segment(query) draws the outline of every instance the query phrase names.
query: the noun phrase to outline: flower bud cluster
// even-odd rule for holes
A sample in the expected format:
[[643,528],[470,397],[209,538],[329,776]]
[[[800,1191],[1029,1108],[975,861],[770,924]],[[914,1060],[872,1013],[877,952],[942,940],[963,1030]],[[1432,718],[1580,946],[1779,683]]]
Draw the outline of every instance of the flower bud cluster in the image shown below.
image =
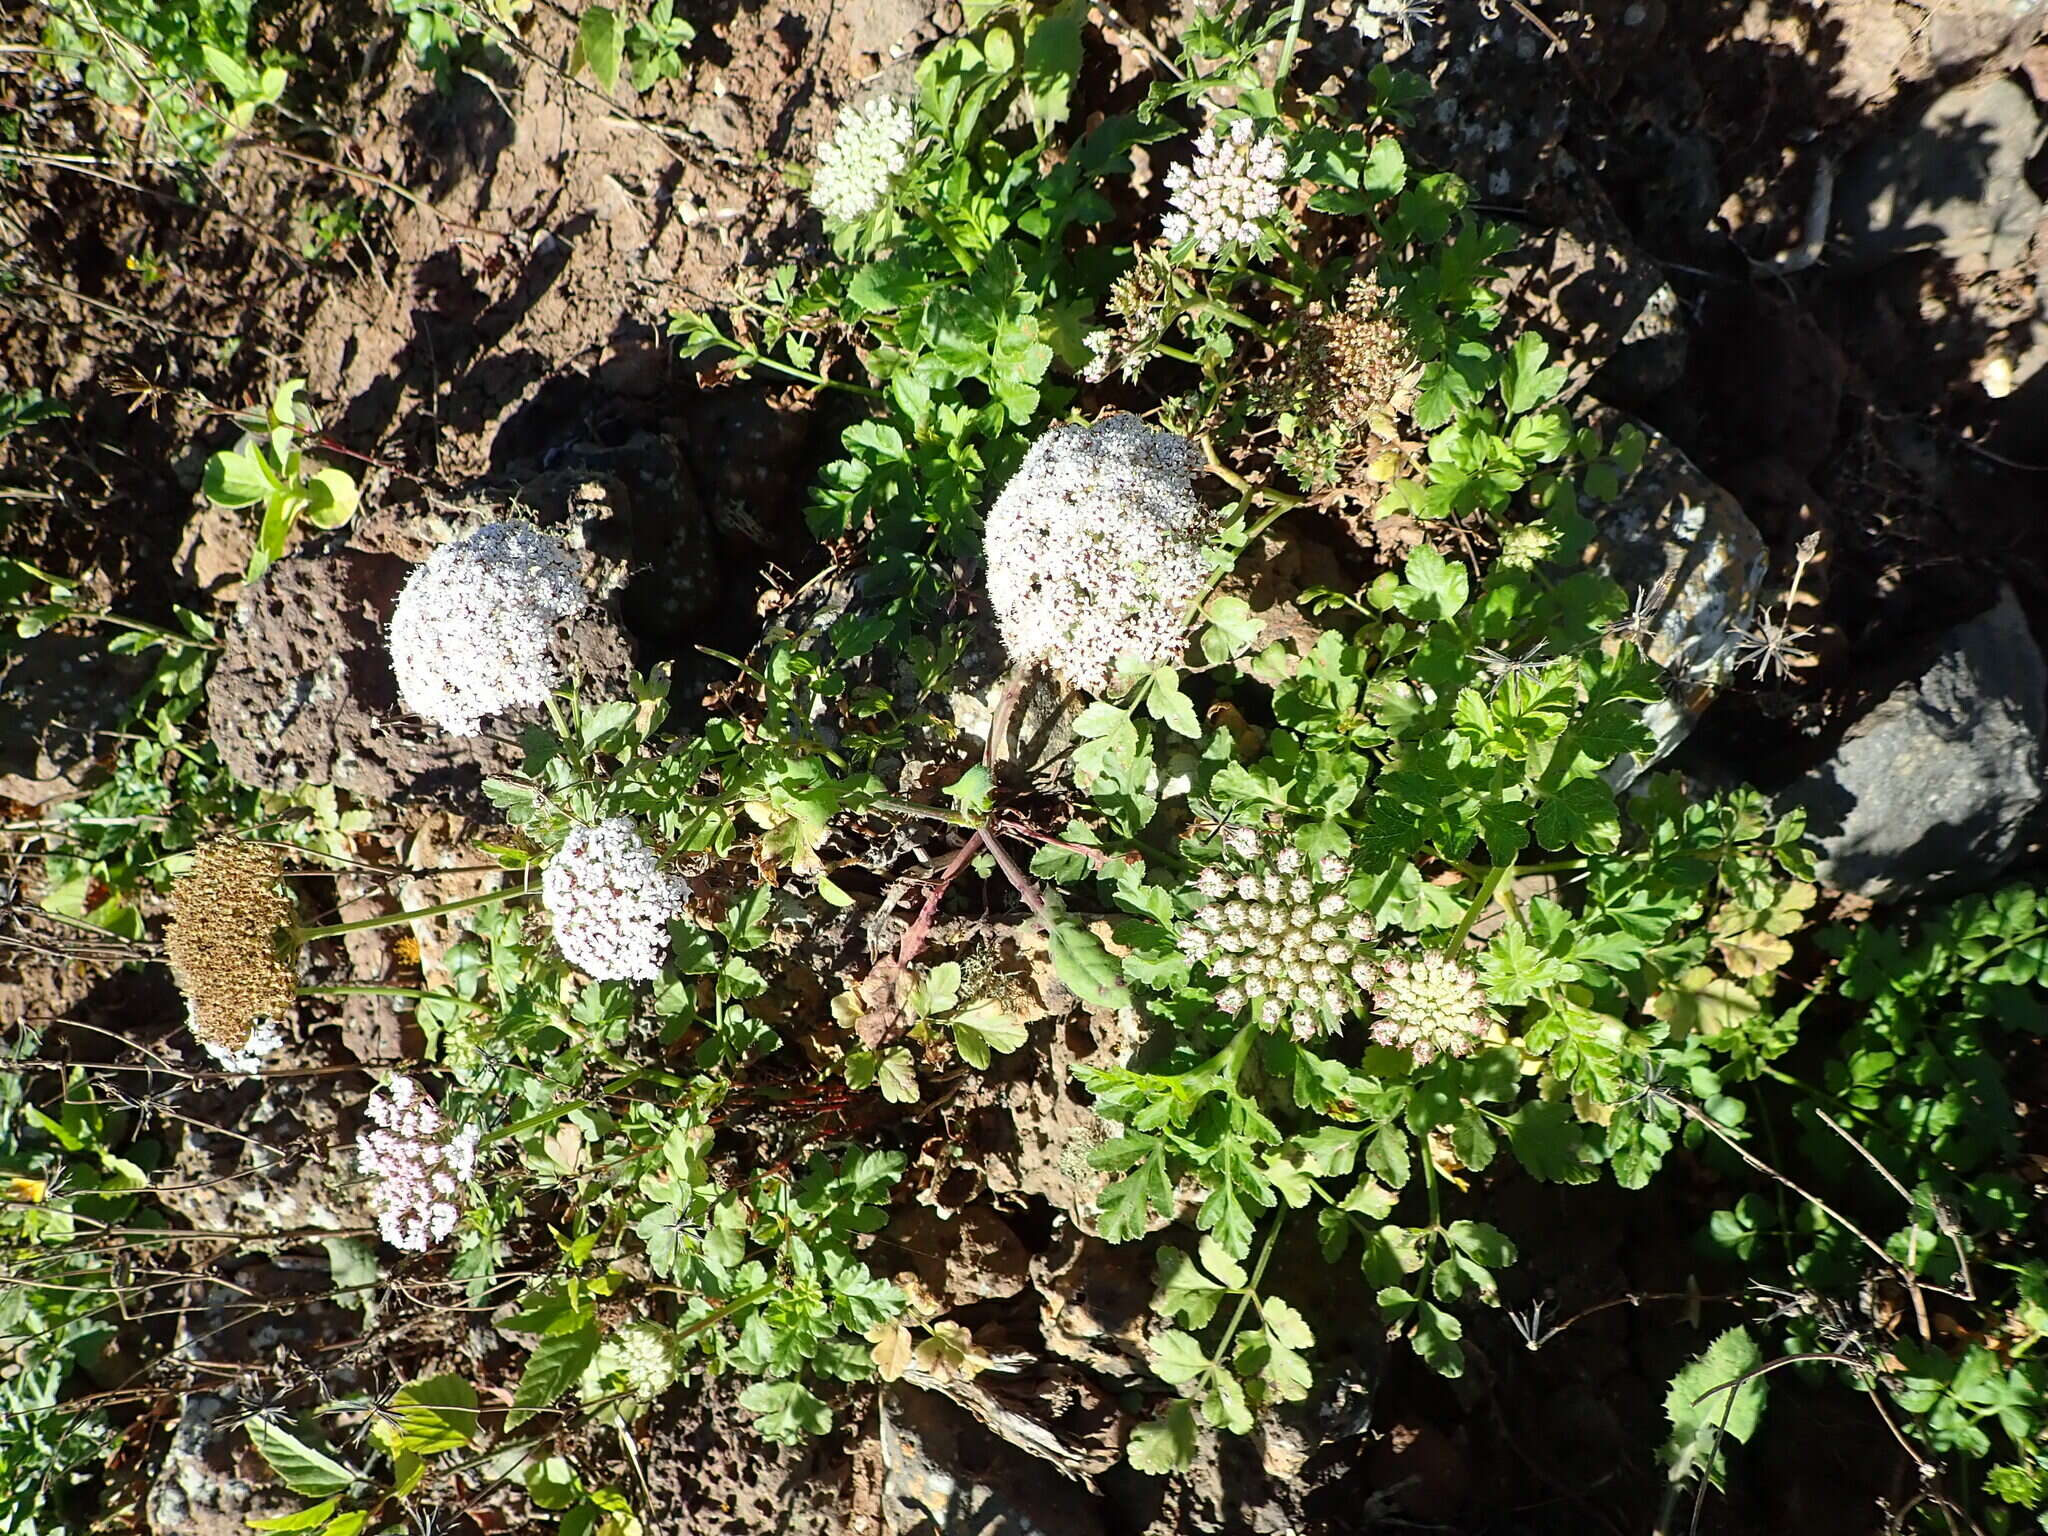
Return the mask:
[[553,921],[556,943],[566,959],[597,980],[657,979],[669,940],[666,924],[682,913],[683,882],[663,870],[656,854],[648,847],[629,818],[618,816],[592,827],[573,827],[543,874],[542,899]]
[[475,1169],[479,1132],[477,1126],[452,1126],[412,1079],[401,1075],[369,1100],[365,1112],[372,1125],[357,1147],[357,1169],[372,1180],[368,1198],[384,1239],[398,1249],[420,1252],[449,1236],[459,1219],[466,1199],[466,1186]]
[[1017,663],[1042,662],[1069,684],[1093,694],[1110,692],[1123,656],[1151,666],[1176,658],[1184,643],[1190,607],[1209,574],[1206,545],[1215,520],[1193,493],[1192,477],[1201,460],[1188,440],[1127,415],[1113,415],[1088,426],[1056,426],[1037,440],[987,516],[985,531],[986,577],[1005,647]]
[[549,650],[555,623],[579,611],[586,601],[576,557],[560,542],[520,521],[488,523],[440,548],[408,577],[390,621],[388,643],[392,665],[405,706],[453,735],[476,735],[483,717],[543,703],[562,678]]
[[1245,828],[1232,828],[1224,837],[1238,863],[1235,873],[1213,864],[1199,874],[1196,888],[1206,900],[1180,935],[1180,949],[1211,976],[1228,983],[1215,1001],[1227,1013],[1246,1011],[1263,1028],[1288,1024],[1297,1039],[1306,1040],[1340,1029],[1342,1016],[1357,1009],[1359,990],[1373,974],[1365,949],[1375,937],[1369,916],[1354,910],[1343,888],[1351,873],[1345,861],[1329,854],[1313,860],[1289,845],[1263,859],[1258,837]]
[[1264,231],[1263,222],[1280,211],[1282,194],[1288,184],[1288,155],[1281,140],[1262,135],[1250,119],[1240,117],[1219,139],[1213,128],[1204,128],[1196,140],[1196,156],[1192,164],[1169,168],[1166,180],[1172,211],[1162,220],[1162,237],[1171,245],[1192,237],[1198,255],[1213,258],[1241,245],[1255,245]]
[[585,1400],[622,1396],[627,1403],[614,1405],[629,1410],[620,1417],[632,1417],[635,1410],[658,1399],[673,1386],[679,1375],[679,1352],[673,1331],[653,1321],[640,1320],[627,1323],[609,1334],[601,1341],[578,1387]]
[[1377,1044],[1411,1051],[1417,1065],[1426,1065],[1438,1055],[1467,1056],[1499,1021],[1475,971],[1445,952],[1420,948],[1385,957],[1376,962],[1368,988],[1375,1017],[1370,1031]]
[[825,216],[841,222],[852,222],[878,210],[889,201],[897,178],[907,169],[916,129],[910,105],[882,96],[841,112],[829,141],[819,150],[810,193],[811,201]]

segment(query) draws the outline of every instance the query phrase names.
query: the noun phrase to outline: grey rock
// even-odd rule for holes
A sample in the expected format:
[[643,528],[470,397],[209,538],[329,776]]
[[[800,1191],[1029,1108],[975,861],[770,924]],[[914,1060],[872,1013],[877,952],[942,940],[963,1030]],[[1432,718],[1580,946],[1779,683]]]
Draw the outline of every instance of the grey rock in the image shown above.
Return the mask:
[[136,658],[110,655],[104,635],[72,635],[48,631],[0,650],[0,797],[37,810],[78,796],[101,776],[98,758],[114,744],[106,737],[121,726],[122,711],[148,666]]
[[185,1395],[170,1445],[145,1503],[145,1522],[154,1536],[235,1536],[248,1530],[247,1520],[288,1513],[302,1501],[272,1483],[252,1450],[245,1453],[237,1448],[229,1398],[203,1392]]
[[2009,77],[1994,77],[1940,94],[1896,131],[1860,146],[1844,163],[1834,194],[1830,263],[1841,272],[1866,272],[1909,252],[1933,249],[1950,258],[1965,275],[2009,269],[2025,260],[2044,206],[2026,180],[2026,165],[2042,143],[2042,127],[2029,92]]
[[898,1388],[883,1395],[880,1444],[883,1464],[882,1523],[887,1536],[948,1536],[965,1531],[980,1536],[1095,1536],[1105,1530],[1099,1506],[1078,1487],[1054,1475],[1040,1462],[989,1434],[950,1402],[928,1393]]
[[1900,685],[1851,728],[1831,758],[1781,794],[1780,810],[1805,809],[1811,835],[1824,853],[1818,873],[1831,886],[1876,899],[1951,894],[1988,883],[2015,857],[2027,818],[2042,804],[2043,734],[2048,725],[2048,667],[2011,589],[2005,588],[1995,608],[1949,631],[1920,675]]
[[[1623,485],[1619,496],[1598,514],[1598,557],[1605,570],[1646,610],[1645,653],[1667,673],[1667,697],[1646,707],[1644,719],[1658,741],[1653,761],[1679,745],[1733,670],[1744,630],[1754,616],[1769,559],[1761,535],[1728,491],[1708,478],[1662,435],[1649,431],[1642,463]],[[1609,774],[1619,788],[1628,784],[1647,766],[1621,763]],[[1611,436],[1619,419],[1605,412],[1599,424]]]
[[1944,0],[1929,8],[1925,20],[1925,43],[1933,68],[1952,72],[1984,61],[1999,53],[2021,49],[2040,36],[2044,22],[2048,22],[2048,7],[2039,0]]

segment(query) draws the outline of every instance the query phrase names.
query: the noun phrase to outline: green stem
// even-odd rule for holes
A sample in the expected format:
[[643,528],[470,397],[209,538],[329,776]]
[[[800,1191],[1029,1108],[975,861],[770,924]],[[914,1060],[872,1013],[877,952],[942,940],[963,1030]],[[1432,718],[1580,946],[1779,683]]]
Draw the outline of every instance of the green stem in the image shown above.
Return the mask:
[[1288,29],[1276,70],[1273,89],[1277,93],[1290,74],[1305,14],[1306,0],[1293,0],[1290,13]]
[[1275,509],[1247,532],[1247,542],[1261,532],[1282,512],[1302,504],[1305,497],[1269,486],[1254,484],[1223,464],[1211,441],[1204,436],[1202,445],[1211,472],[1249,498],[1259,498],[1274,504]]
[[787,376],[820,388],[833,389],[870,399],[884,399],[883,391],[872,387],[838,380],[817,372],[800,368],[770,356],[739,347],[736,343],[731,343],[751,365],[765,367]]
[[[167,644],[175,644],[216,651],[222,648],[219,642],[196,637],[161,626],[102,610],[68,609],[65,614],[66,620],[100,623],[153,637]],[[6,610],[10,616],[29,611],[24,606]]]
[[388,927],[474,908],[497,902],[519,898],[532,894],[531,889],[502,887],[496,889],[418,909],[409,909],[358,920],[296,929],[292,931],[293,948],[314,940]]
[[[1514,867],[1517,875],[1535,875],[1571,872],[1585,868],[1589,861],[1583,858],[1550,861],[1536,864],[1517,863]],[[1483,875],[1485,867],[1463,860],[1445,860],[1453,868],[1471,878],[1479,878]],[[1619,854],[1617,858],[1643,858],[1643,854]]]
[[1501,884],[1516,867],[1511,862],[1488,869],[1453,935],[1445,946],[1446,953],[1455,953],[1462,948],[1473,926],[1492,901]]
[[969,830],[980,830],[982,823],[963,813],[887,796],[870,801],[870,808],[895,814],[937,820]]
[[442,1002],[469,1009],[484,1009],[484,1004],[449,993],[427,989],[391,985],[353,984],[300,986],[297,990],[300,996],[340,997],[359,996],[378,996]]
[[1246,1286],[1239,1294],[1237,1305],[1212,1360],[1218,1362],[1224,1360],[1241,1326],[1244,1314],[1261,1283],[1283,1223],[1283,1216],[1276,1213]]

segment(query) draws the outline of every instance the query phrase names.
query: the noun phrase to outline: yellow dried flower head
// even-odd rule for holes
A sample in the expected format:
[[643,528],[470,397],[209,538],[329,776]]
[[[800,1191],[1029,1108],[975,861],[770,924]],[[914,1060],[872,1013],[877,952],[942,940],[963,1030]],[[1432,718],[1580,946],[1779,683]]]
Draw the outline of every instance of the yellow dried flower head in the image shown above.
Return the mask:
[[[1305,316],[1293,345],[1282,355],[1260,389],[1261,402],[1268,410],[1292,414],[1311,430],[1337,429],[1352,435],[1371,429],[1386,432],[1417,362],[1403,325],[1388,309],[1385,293],[1374,280],[1353,279],[1342,307],[1330,312],[1314,305]],[[1375,417],[1387,420],[1388,426],[1375,426]]]
[[193,1030],[201,1038],[230,1051],[243,1048],[258,1018],[283,1018],[295,1003],[297,977],[283,953],[295,915],[291,902],[279,889],[283,869],[275,853],[228,838],[197,849],[190,871],[173,884],[169,899],[171,915],[163,942],[173,973],[190,1006]]

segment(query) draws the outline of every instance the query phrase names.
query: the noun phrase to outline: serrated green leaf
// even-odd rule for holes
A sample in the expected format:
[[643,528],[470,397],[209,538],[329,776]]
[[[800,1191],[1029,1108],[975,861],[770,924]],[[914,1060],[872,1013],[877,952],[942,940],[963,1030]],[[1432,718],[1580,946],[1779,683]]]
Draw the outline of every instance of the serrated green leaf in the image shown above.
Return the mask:
[[1192,1464],[1198,1442],[1198,1431],[1191,1405],[1184,1398],[1171,1403],[1163,1413],[1132,1431],[1126,1449],[1129,1462],[1135,1470],[1152,1475],[1163,1475],[1184,1469]]
[[524,1368],[505,1421],[508,1432],[540,1412],[562,1400],[582,1375],[599,1347],[599,1336],[594,1318],[583,1312],[572,1327],[543,1334]]
[[358,1476],[324,1449],[260,1416],[247,1420],[249,1440],[288,1488],[308,1498],[325,1499],[342,1493],[359,1481]]
[[394,1395],[393,1402],[401,1444],[425,1456],[468,1445],[477,1427],[478,1398],[472,1386],[461,1377],[450,1372],[404,1385]]
[[1756,1374],[1763,1363],[1760,1350],[1745,1328],[1739,1325],[1726,1331],[1673,1378],[1664,1403],[1673,1432],[1660,1452],[1676,1484],[1704,1474],[1716,1487],[1723,1482],[1725,1456],[1721,1444],[1723,1435],[1746,1444],[1759,1425],[1766,1398],[1767,1378]]
[[1094,934],[1063,913],[1052,913],[1046,923],[1053,967],[1062,984],[1089,1006],[1108,1009],[1130,1006],[1131,996],[1121,980],[1117,962]]

